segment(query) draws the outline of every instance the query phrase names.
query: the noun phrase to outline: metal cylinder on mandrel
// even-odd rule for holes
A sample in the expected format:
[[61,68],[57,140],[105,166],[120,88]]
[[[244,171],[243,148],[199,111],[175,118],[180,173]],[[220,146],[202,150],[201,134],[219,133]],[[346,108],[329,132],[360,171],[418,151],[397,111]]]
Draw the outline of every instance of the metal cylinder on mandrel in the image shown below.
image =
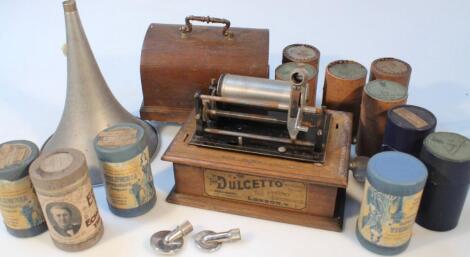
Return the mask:
[[419,158],[419,157],[423,142],[426,136],[434,132],[437,123],[436,118],[433,113],[419,106],[407,105],[402,105],[390,109],[387,113],[387,122],[384,135],[382,150],[393,150],[407,153]]
[[280,65],[276,68],[275,73],[275,79],[285,81],[291,81],[292,77],[292,72],[297,69],[303,70],[307,77],[306,79],[307,83],[307,105],[311,106],[315,106],[316,92],[316,82],[318,73],[316,68],[311,65],[306,63],[301,63],[289,62]]
[[374,80],[365,85],[362,99],[360,117],[360,121],[358,131],[356,150],[357,155],[366,156],[371,156],[380,151],[382,143],[387,120],[387,111],[393,107],[405,104],[407,99],[407,91],[404,86],[395,82],[383,80]]
[[371,65],[370,72],[369,81],[378,80],[384,80],[393,81],[398,83],[408,88],[410,80],[412,68],[409,64],[402,60],[390,57],[386,57],[384,58],[380,58],[373,61]]
[[103,234],[103,223],[100,216],[93,191],[85,156],[82,152],[69,148],[55,150],[46,154],[43,154],[30,165],[30,176],[32,181],[48,225],[50,235],[55,245],[59,248],[66,251],[80,251],[91,247],[97,243],[101,238]]
[[424,191],[416,222],[420,225],[428,229],[436,231],[447,231],[453,229],[457,226],[468,193],[470,182],[470,139],[456,133],[440,132],[436,132],[427,136],[423,144],[420,157],[428,168],[429,174]]
[[[305,63],[312,65],[318,72],[319,68],[320,52],[317,48],[311,45],[305,44],[292,44],[287,46],[283,49],[282,58],[282,62],[283,64],[288,62]],[[315,88],[317,87],[317,77],[316,75],[313,83]]]
[[331,63],[327,66],[325,74],[325,80],[324,84],[322,105],[328,107],[328,109],[350,112],[353,114],[353,124],[352,135],[354,139],[357,134],[357,130],[359,122],[360,108],[363,88],[366,82],[367,70],[364,66],[356,62],[348,60],[339,60]]

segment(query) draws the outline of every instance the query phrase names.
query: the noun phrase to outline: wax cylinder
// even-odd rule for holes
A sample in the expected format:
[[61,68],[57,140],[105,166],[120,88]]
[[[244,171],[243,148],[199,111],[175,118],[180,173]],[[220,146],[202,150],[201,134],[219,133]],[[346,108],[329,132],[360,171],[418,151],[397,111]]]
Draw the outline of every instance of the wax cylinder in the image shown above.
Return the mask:
[[370,74],[369,80],[387,80],[396,82],[408,88],[410,80],[411,74],[412,69],[410,65],[404,61],[399,59],[388,57],[383,58],[375,59],[371,65]]
[[364,88],[361,106],[360,121],[358,132],[356,150],[357,154],[370,157],[380,151],[382,145],[385,128],[387,120],[387,111],[393,107],[405,104],[407,99],[407,92],[405,87],[395,82],[383,80],[375,80],[368,83]]
[[137,125],[129,123],[122,123],[103,130],[97,136],[94,141],[95,149],[102,165],[105,177],[106,192],[109,209],[115,214],[122,217],[133,217],[145,214],[152,209],[156,202],[156,191],[153,182],[149,156],[149,149],[145,140],[143,128]]
[[315,47],[311,45],[305,44],[294,44],[286,46],[283,50],[282,63],[293,62],[303,63],[307,63],[311,65],[318,70],[319,61],[320,57],[320,51]]
[[31,237],[42,233],[48,229],[38,200],[29,176],[29,165],[37,158],[39,151],[37,147],[34,143],[23,140],[16,140],[0,144],[0,208],[7,231],[12,235],[18,237]]
[[418,158],[419,158],[420,153],[423,142],[427,135],[431,134],[435,130],[437,121],[434,115],[429,111],[421,107],[410,105],[402,105],[390,109],[387,113],[387,122],[384,134],[384,138],[382,148],[384,150],[394,150],[408,153]]
[[470,140],[463,136],[455,133],[443,132],[436,132],[427,136],[424,141],[420,156],[422,161],[425,163],[429,171],[429,176],[427,181],[417,219],[418,224],[428,229],[438,231],[446,231],[454,229],[458,224],[465,201],[467,196],[470,183]]
[[48,224],[50,235],[55,245],[59,248],[66,251],[78,251],[90,248],[100,240],[103,234],[103,225],[95,199],[90,179],[88,175],[88,168],[84,154],[75,149],[57,149],[55,151],[42,155],[31,164],[30,169],[30,175]]
[[364,85],[366,84],[367,70],[364,66],[356,62],[348,60],[338,60],[329,64],[325,72],[325,80],[324,84],[322,105],[327,107],[329,109],[350,112],[353,114],[353,125],[352,134],[353,138],[356,138],[359,123],[360,109]]
[[364,247],[373,252],[384,255],[393,255],[403,252],[407,247],[411,239],[413,227],[418,210],[423,189],[426,182],[427,174],[426,166],[421,161],[409,154],[393,151],[389,151],[376,154],[369,161],[367,167],[367,175],[362,202],[356,228],[356,234],[359,241]]
[[[319,69],[320,51],[315,47],[311,45],[305,44],[294,44],[286,46],[283,50],[282,57],[282,64],[289,62],[304,63],[312,65],[318,72]],[[313,83],[314,87],[317,88],[317,76],[315,76]]]

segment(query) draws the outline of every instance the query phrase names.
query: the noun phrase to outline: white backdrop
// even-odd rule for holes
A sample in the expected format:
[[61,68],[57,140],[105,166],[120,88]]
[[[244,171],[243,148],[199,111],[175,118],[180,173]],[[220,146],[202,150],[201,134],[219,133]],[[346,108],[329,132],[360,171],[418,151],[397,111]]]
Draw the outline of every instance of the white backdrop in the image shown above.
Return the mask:
[[[286,1],[261,0],[255,1],[200,1],[100,0],[76,0],[87,36],[103,73],[112,91],[125,108],[137,115],[142,99],[139,70],[140,52],[145,32],[151,22],[183,24],[185,15],[207,15],[228,18],[235,27],[270,28],[270,54],[271,76],[281,60],[281,52],[284,46],[296,42],[314,44],[321,52],[318,94],[320,98],[325,65],[337,59],[352,59],[369,68],[371,61],[379,57],[391,56],[406,60],[413,68],[408,102],[431,110],[438,117],[438,130],[458,132],[470,138],[470,84],[469,80],[470,42],[470,3],[466,1],[408,0],[383,1],[373,0],[353,1],[341,0],[319,1],[308,0]],[[241,242],[224,245],[214,256],[375,256],[359,245],[353,232],[362,188],[350,177],[345,225],[343,233],[331,232],[169,204],[164,199],[174,183],[171,164],[160,160],[160,155],[152,164],[159,196],[157,206],[149,213],[139,218],[123,219],[112,215],[107,208],[103,188],[95,190],[105,224],[105,235],[98,245],[75,256],[154,256],[148,242],[151,233],[163,229],[169,229],[188,218],[195,226],[195,230],[209,229],[219,231],[235,227],[241,228],[243,238]],[[55,129],[60,119],[64,103],[66,86],[66,60],[60,49],[65,40],[63,14],[61,1],[41,0],[1,0],[0,8],[0,142],[15,139],[27,139],[41,145]],[[468,256],[470,232],[470,204],[467,200],[459,226],[451,232],[441,233],[432,232],[416,225],[410,248],[401,256]],[[0,229],[0,250],[3,256],[63,256],[63,252],[54,247],[47,233],[31,239],[17,239],[10,236],[2,225]],[[161,155],[180,127],[161,123],[159,129],[162,135]],[[180,256],[207,256],[204,252],[198,251],[189,237]]]

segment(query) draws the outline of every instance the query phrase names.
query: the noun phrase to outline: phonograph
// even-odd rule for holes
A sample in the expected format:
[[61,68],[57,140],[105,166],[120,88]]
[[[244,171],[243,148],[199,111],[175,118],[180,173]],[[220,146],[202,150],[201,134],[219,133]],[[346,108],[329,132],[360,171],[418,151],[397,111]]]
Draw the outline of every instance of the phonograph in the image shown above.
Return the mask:
[[167,198],[168,202],[295,224],[339,231],[342,227],[348,172],[351,138],[351,117],[349,113],[328,110],[324,107],[314,107],[305,105],[308,88],[305,71],[297,68],[291,75],[291,81],[284,81],[228,74],[222,74],[218,81],[212,80],[208,94],[196,93],[194,97],[195,108],[161,159],[174,162],[175,187]]

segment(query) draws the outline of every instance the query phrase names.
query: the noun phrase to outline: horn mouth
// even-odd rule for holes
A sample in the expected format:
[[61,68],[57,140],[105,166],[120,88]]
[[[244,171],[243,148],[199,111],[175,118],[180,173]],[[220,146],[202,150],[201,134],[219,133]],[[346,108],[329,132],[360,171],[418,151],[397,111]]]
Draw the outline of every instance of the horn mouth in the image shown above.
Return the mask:
[[75,0],[66,0],[68,1],[63,1],[63,7],[65,12],[70,12],[77,11],[76,3]]

